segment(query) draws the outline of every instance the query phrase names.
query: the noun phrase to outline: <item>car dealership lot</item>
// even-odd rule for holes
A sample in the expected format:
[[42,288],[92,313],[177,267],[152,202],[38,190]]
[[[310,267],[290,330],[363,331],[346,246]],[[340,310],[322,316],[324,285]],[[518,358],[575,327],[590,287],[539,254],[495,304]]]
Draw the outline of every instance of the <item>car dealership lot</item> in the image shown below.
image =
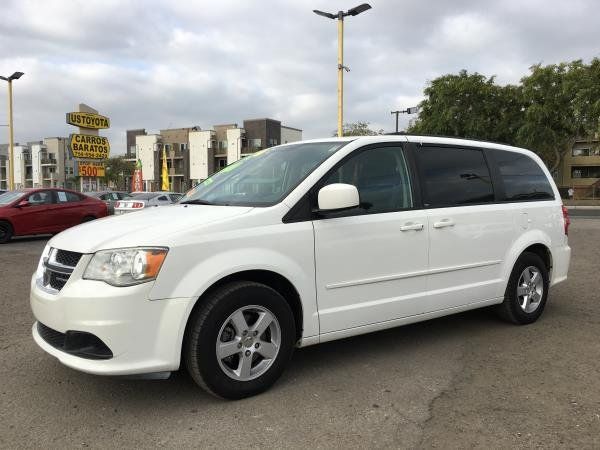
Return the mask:
[[570,234],[573,256],[569,281],[553,288],[547,309],[539,322],[523,328],[503,323],[487,311],[477,311],[298,350],[281,380],[267,393],[238,402],[219,401],[204,393],[182,372],[165,381],[131,380],[90,376],[66,368],[35,346],[30,333],[33,320],[28,303],[29,279],[47,239],[19,239],[0,247],[0,360],[0,447],[146,447],[150,446],[221,447],[344,447],[484,447],[541,446],[598,447],[600,432],[600,330],[598,258],[600,251],[600,219],[574,219]]

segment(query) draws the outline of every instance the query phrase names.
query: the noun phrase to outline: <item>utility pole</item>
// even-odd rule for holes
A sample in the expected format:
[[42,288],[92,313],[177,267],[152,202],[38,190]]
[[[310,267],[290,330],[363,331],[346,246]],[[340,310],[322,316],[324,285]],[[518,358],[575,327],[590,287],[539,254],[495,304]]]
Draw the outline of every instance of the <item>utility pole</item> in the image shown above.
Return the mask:
[[325,12],[318,10],[313,10],[313,12],[324,17],[338,20],[338,64],[337,68],[338,72],[338,84],[337,88],[338,106],[338,137],[343,137],[343,74],[344,70],[349,72],[349,68],[343,65],[343,47],[344,25],[344,17],[349,16],[355,16],[372,8],[369,4],[364,3],[356,7],[352,8],[345,12],[344,11],[340,11],[336,14]]
[[12,85],[12,81],[20,78],[25,73],[21,72],[14,72],[11,76],[7,77],[0,76],[0,79],[7,81],[8,85],[8,102],[9,124],[8,123],[9,131],[9,151],[8,158],[9,162],[8,185],[8,189],[13,191],[14,187],[14,152],[13,115]]
[[409,114],[413,114],[418,112],[418,107],[411,107],[404,110],[401,110],[391,111],[391,115],[395,115],[395,132],[398,133],[399,131],[399,124],[398,120],[399,114],[404,113]]

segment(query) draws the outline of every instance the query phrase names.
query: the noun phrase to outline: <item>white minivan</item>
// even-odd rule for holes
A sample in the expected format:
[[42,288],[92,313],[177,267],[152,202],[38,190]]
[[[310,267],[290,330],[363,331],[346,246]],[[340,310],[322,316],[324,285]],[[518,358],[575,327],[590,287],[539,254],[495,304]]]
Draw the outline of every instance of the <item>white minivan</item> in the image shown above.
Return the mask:
[[437,137],[396,135],[340,138],[306,141],[270,148],[233,163],[189,191],[178,204],[90,222],[65,231],[49,240],[31,282],[31,306],[36,319],[32,335],[39,346],[69,367],[93,374],[166,376],[184,365],[198,385],[223,398],[237,399],[262,392],[278,379],[291,357],[292,349],[492,305],[507,319],[520,325],[534,322],[541,316],[551,286],[566,279],[570,260],[568,238],[569,217],[543,161],[530,151],[493,143]]

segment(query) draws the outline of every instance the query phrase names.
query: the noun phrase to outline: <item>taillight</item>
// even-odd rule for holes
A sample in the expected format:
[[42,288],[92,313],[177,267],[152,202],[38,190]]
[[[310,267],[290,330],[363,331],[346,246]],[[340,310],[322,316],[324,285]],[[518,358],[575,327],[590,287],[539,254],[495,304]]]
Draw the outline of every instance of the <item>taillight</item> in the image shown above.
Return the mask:
[[563,204],[562,207],[563,216],[564,224],[564,231],[565,235],[568,235],[568,229],[571,222],[570,219],[568,210]]
[[144,205],[143,203],[139,202],[134,202],[132,206],[132,207],[136,209],[138,208],[142,208]]
[[120,208],[121,207],[121,203],[120,202],[116,202],[115,206],[116,208]]

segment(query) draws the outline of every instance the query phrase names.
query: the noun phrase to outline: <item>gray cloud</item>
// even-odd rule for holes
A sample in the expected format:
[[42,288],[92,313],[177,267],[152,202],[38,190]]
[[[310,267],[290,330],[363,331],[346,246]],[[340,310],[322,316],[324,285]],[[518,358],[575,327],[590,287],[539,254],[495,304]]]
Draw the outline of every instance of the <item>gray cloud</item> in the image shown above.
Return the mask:
[[[110,137],[114,153],[124,153],[124,130],[143,126],[153,132],[161,128],[197,125],[206,128],[218,123],[241,122],[244,118],[269,116],[305,130],[305,137],[328,136],[336,126],[336,23],[314,15],[312,8],[334,11],[347,8],[357,2],[316,0],[311,2],[263,0],[245,1],[124,1],[20,0],[4,2],[0,24],[0,75],[20,70],[27,74],[15,83],[15,137],[20,142],[58,135],[66,135],[74,129],[64,123],[64,114],[80,102],[88,103],[112,118],[112,128],[105,133]],[[352,68],[345,81],[345,117],[347,121],[367,120],[376,128],[391,130],[393,123],[389,110],[415,105],[420,100],[427,81],[445,73],[466,69],[496,76],[501,83],[517,82],[534,62],[548,63],[599,56],[600,29],[596,25],[597,8],[595,0],[572,0],[568,2],[532,0],[476,1],[398,1],[371,0],[372,10],[346,21],[345,62]],[[0,86],[0,123],[6,123],[6,95]],[[0,141],[6,141],[8,136],[0,134]]]

